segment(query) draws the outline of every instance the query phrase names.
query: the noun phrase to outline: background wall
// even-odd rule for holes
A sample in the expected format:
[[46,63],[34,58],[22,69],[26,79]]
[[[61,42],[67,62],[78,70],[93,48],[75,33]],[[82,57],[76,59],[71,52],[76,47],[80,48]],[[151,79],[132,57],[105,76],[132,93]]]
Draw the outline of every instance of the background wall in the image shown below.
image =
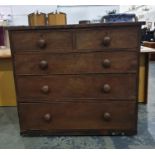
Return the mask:
[[34,5],[36,6],[29,5],[25,6],[27,5],[20,5],[22,6],[18,5],[19,6],[14,5],[12,6],[0,6],[0,14],[3,14],[6,19],[10,13],[11,15],[10,21],[11,20],[10,24],[13,25],[28,25],[28,19],[27,15],[33,12],[36,12],[38,10],[40,12],[48,13],[53,11],[56,10],[57,6],[51,5],[53,6],[48,6]]
[[[83,6],[79,5],[75,6],[62,6],[50,5],[52,6],[47,5],[41,6],[42,5],[29,6],[31,5],[25,6],[19,6],[13,5],[15,6],[0,6],[0,19],[3,15],[3,18],[9,19],[11,20],[10,24],[13,25],[28,25],[28,20],[27,15],[38,10],[40,12],[48,13],[56,10],[61,11],[67,13],[67,23],[70,24],[76,24],[80,21],[78,20],[99,20],[102,16],[106,15],[109,11],[111,11],[115,9],[118,13],[119,11],[119,5],[108,5],[90,6],[89,5]],[[11,15],[13,16],[8,16]]]
[[27,15],[38,10],[38,11],[46,13],[52,12],[56,10],[61,11],[67,13],[67,20],[68,24],[76,24],[81,20],[90,20],[95,22],[96,20],[100,20],[102,16],[106,15],[109,11],[116,10],[118,14],[119,13],[135,13],[139,19],[139,21],[146,21],[149,25],[151,22],[151,29],[155,29],[155,6],[153,5],[120,5],[122,6],[116,5],[107,5],[89,6],[91,5],[84,6],[80,5],[70,6],[58,6],[54,5],[48,6],[50,5],[46,5],[40,6],[42,5],[37,5],[31,6],[33,5],[21,6],[14,5],[12,6],[0,6],[0,20],[3,19],[8,19],[12,22],[9,23],[12,25],[28,25],[28,20]]
[[120,5],[120,12],[123,13],[135,13],[137,16],[139,21],[146,21],[146,26],[151,25],[150,28],[151,30],[155,29],[155,5],[125,5],[127,6],[122,5],[121,7]]
[[68,24],[78,24],[79,20],[90,20],[94,22],[97,22],[97,20],[100,20],[102,16],[106,15],[109,11],[116,10],[118,14],[119,12],[119,6],[117,5],[106,5],[108,6],[104,5],[105,6],[101,5],[97,5],[99,6],[58,6],[58,10],[62,11],[63,12],[67,13]]

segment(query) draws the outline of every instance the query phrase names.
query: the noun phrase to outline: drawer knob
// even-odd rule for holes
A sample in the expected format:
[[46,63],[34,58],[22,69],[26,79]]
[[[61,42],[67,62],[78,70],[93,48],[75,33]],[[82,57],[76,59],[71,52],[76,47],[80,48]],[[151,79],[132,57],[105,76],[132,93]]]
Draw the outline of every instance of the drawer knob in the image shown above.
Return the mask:
[[103,88],[100,90],[105,93],[109,93],[111,90],[111,86],[108,84],[104,84]]
[[105,46],[109,46],[111,41],[111,38],[109,36],[105,36],[103,42],[104,47]]
[[110,113],[106,112],[104,114],[104,120],[106,121],[110,121],[111,120],[111,116]]
[[38,46],[42,49],[46,47],[46,41],[43,39],[39,39],[37,45],[38,43]]
[[39,66],[42,70],[43,68],[43,70],[48,68],[48,62],[44,60],[41,60]]
[[104,68],[109,68],[111,65],[111,63],[109,59],[104,59],[103,63],[102,64]]
[[49,86],[48,85],[44,85],[41,89],[41,91],[45,94],[49,93]]
[[46,113],[44,116],[44,120],[47,122],[51,121],[52,118],[50,113]]

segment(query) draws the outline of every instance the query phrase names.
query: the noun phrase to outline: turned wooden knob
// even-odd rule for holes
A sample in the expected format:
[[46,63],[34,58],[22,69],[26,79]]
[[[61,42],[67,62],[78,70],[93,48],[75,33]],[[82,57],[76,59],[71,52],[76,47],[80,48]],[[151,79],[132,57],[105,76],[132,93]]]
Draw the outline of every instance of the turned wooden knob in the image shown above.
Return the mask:
[[111,65],[111,63],[109,59],[104,59],[103,63],[102,64],[103,67],[105,68],[109,68]]
[[37,43],[37,45],[41,48],[45,48],[46,46],[46,41],[43,39],[39,39]]
[[105,93],[109,93],[111,90],[111,86],[108,84],[104,84],[103,88],[100,90]]
[[103,40],[103,45],[105,46],[109,46],[111,41],[111,38],[109,36],[105,36]]
[[49,86],[48,85],[44,85],[43,87],[42,85],[41,91],[45,94],[49,93]]
[[44,70],[45,69],[49,68],[48,67],[48,62],[44,60],[41,60],[39,64],[39,67]]
[[43,119],[47,122],[51,121],[52,118],[50,113],[46,113],[43,118],[45,118]]
[[106,112],[104,114],[104,120],[106,121],[110,121],[111,120],[111,116],[110,113]]

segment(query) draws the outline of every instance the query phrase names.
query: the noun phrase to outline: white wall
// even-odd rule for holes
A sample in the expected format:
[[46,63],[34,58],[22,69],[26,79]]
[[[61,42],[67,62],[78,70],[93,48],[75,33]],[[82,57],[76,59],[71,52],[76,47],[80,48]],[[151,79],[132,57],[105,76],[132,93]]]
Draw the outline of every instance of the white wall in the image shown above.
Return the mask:
[[128,6],[121,6],[120,8],[120,12],[131,13],[135,13],[138,18],[139,21],[146,21],[146,26],[148,22],[149,23],[152,23],[151,29],[153,29],[151,30],[155,29],[155,5],[147,5],[135,6],[135,9],[132,10],[131,8],[133,7],[130,5]]
[[12,22],[9,24],[14,25],[28,25],[28,19],[27,15],[33,12],[36,12],[38,10],[40,12],[42,12],[47,13],[52,12],[56,10],[57,6],[51,5],[52,6],[48,5],[50,6],[45,5],[41,6],[42,5],[33,5],[35,6],[29,5],[17,5],[19,6],[14,5],[12,6],[0,6],[0,13],[6,14],[4,15],[11,14],[12,16]]
[[12,22],[9,23],[12,25],[28,25],[28,19],[27,15],[37,10],[40,12],[48,13],[51,12],[56,11],[54,10],[58,9],[58,11],[65,12],[67,15],[67,23],[70,24],[76,24],[80,21],[78,20],[92,20],[99,19],[110,11],[115,10],[113,9],[117,10],[118,13],[119,11],[119,6],[117,5],[110,5],[104,6],[106,5],[94,6],[65,6],[47,5],[42,5],[44,6],[39,5],[31,6],[33,5],[22,6],[18,5],[20,6],[13,5],[15,6],[0,6],[0,13],[5,15],[6,16],[9,14],[13,15],[12,16]]
[[109,11],[116,10],[118,14],[119,10],[119,6],[117,5],[110,5],[112,6],[108,5],[107,6],[99,5],[101,6],[97,5],[99,6],[58,6],[58,10],[63,12],[67,13],[67,17],[68,21],[67,19],[68,24],[79,24],[77,23],[81,20],[100,20],[102,16],[106,15]]
[[132,5],[121,5],[120,8],[120,13],[124,13],[124,12],[128,11],[131,6]]

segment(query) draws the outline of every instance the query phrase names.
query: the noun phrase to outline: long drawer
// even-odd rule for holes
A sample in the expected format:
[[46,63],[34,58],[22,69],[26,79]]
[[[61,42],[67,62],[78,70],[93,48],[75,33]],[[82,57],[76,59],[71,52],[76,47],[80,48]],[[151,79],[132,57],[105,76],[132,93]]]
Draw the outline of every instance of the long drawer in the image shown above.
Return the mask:
[[25,101],[41,101],[39,100],[47,101],[60,100],[81,99],[86,98],[92,99],[96,98],[101,99],[136,99],[136,75],[134,74],[121,74],[117,75],[113,74],[96,74],[92,75],[66,75],[58,76],[60,75],[46,76],[17,76],[17,81],[16,79],[18,95],[18,100],[22,102]]
[[21,131],[32,130],[36,131],[39,130],[50,131],[55,130],[59,133],[59,130],[64,132],[68,130],[68,131],[72,129],[72,131],[77,130],[81,130],[85,129],[89,130],[94,129],[101,129],[102,131],[110,129],[113,130],[135,130],[136,128],[137,113],[136,112],[136,105],[134,102],[126,101],[113,101],[109,102],[97,101],[83,101],[79,102],[71,102],[47,103],[49,104],[43,103],[43,104],[38,102],[36,107],[36,103],[21,103],[19,106],[19,113],[20,119]]
[[38,75],[59,74],[71,74],[102,73],[121,73],[130,72],[135,73],[137,70],[137,52],[119,52],[115,51],[113,52],[103,52],[83,53],[57,54],[46,54],[42,53],[36,54],[33,52],[28,54],[24,53],[19,54],[15,54],[15,64],[16,74],[25,74]]

